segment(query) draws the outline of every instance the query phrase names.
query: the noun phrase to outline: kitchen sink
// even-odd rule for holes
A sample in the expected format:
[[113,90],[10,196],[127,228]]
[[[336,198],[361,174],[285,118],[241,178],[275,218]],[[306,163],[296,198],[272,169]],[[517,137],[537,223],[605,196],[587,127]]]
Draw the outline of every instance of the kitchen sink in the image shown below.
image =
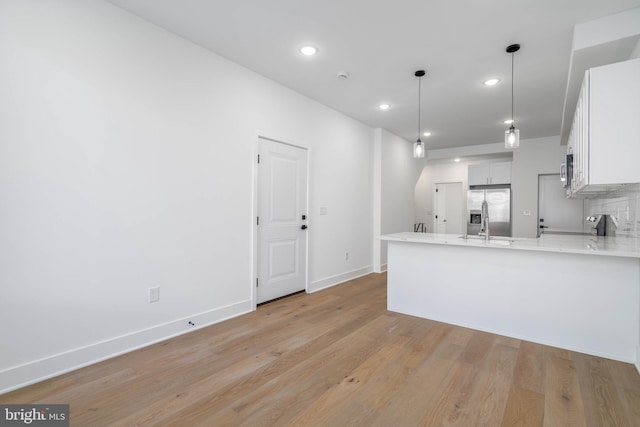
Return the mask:
[[[490,244],[494,244],[508,246],[516,241],[513,238],[504,236],[490,236],[489,241]],[[478,241],[485,241],[485,236],[469,235],[463,235],[458,237],[465,240]]]

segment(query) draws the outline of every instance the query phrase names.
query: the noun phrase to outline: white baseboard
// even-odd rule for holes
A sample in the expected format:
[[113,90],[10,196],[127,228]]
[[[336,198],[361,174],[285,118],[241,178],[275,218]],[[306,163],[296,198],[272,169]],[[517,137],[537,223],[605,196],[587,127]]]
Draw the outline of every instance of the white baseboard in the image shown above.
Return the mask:
[[373,271],[371,266],[367,266],[362,268],[351,271],[323,279],[310,283],[306,293],[313,293],[345,282],[371,273]]
[[[149,345],[211,325],[252,311],[252,301],[248,300],[173,321],[97,343],[0,371],[0,394],[4,393],[96,363]],[[193,322],[195,326],[188,325],[189,321]]]
[[386,272],[387,270],[387,264],[382,264],[379,269],[375,269],[375,267],[372,272],[377,274],[381,274]]

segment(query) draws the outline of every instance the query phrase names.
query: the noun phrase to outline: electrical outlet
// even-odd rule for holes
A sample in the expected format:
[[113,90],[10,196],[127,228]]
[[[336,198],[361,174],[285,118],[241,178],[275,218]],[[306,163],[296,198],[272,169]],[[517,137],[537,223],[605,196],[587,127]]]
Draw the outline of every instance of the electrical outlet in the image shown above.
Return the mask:
[[151,303],[159,301],[160,294],[159,296],[160,289],[157,285],[156,287],[150,287],[148,290],[148,297],[149,303]]

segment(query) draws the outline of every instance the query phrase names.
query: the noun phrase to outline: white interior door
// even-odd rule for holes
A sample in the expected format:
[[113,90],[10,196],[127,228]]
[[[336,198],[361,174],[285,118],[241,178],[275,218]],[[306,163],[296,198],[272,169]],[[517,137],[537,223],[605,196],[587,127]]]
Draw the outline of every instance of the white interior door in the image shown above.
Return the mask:
[[463,234],[463,202],[462,183],[456,182],[454,183],[437,183],[435,191],[435,233],[459,234]]
[[539,199],[538,212],[539,224],[538,235],[545,233],[579,233],[583,231],[584,212],[583,199],[567,199],[565,190],[560,180],[560,174],[539,175]]
[[307,234],[306,230],[307,182],[307,151],[297,147],[260,138],[259,145],[258,184],[257,253],[257,304],[306,289],[306,250]]

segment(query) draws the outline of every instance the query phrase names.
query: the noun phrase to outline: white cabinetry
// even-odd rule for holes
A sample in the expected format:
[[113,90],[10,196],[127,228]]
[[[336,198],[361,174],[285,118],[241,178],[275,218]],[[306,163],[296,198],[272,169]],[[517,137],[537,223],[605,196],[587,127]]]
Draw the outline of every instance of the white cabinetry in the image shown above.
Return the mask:
[[469,165],[468,170],[468,183],[470,186],[479,185],[486,185],[507,184],[511,183],[511,162],[494,162],[492,163],[482,163]]
[[487,185],[490,173],[489,164],[485,163],[483,164],[474,164],[468,166],[468,183],[470,186],[475,185]]
[[624,184],[640,182],[640,58],[593,68],[586,71],[568,141],[568,154],[573,154],[573,171],[568,192],[569,196],[586,196],[603,193],[620,188]]

